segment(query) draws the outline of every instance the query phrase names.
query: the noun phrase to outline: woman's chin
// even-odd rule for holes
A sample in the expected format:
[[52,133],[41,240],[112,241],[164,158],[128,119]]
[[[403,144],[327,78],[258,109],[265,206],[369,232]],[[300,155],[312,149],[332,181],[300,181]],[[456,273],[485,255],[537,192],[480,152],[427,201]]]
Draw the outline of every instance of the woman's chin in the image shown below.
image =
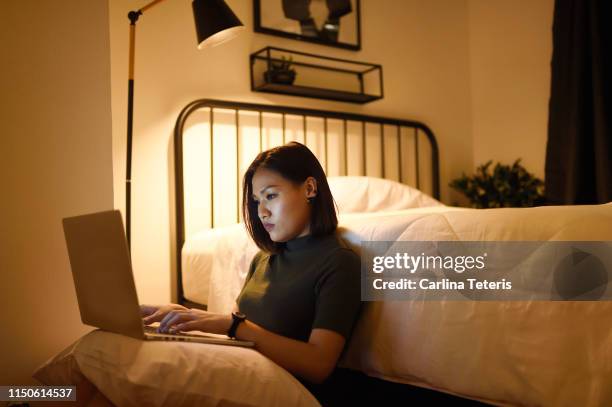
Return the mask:
[[272,241],[277,243],[281,243],[286,241],[287,240],[282,238],[284,237],[278,235],[275,231],[271,231],[267,233],[269,233],[269,236]]

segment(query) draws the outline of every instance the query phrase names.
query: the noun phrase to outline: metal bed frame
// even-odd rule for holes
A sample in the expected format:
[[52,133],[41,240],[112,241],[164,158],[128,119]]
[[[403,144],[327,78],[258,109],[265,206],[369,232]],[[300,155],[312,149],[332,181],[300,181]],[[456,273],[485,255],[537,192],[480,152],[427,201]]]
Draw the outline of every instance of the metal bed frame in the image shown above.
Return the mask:
[[[420,188],[419,165],[418,161],[419,153],[418,132],[421,131],[429,142],[431,150],[431,161],[432,195],[438,200],[440,195],[439,174],[439,155],[438,146],[433,132],[422,122],[341,112],[272,105],[205,99],[190,102],[180,113],[177,119],[174,131],[174,178],[176,222],[176,297],[178,303],[193,308],[207,309],[205,305],[190,301],[183,296],[181,253],[185,238],[184,188],[183,167],[183,131],[187,120],[191,114],[200,109],[210,109],[210,123],[209,146],[211,154],[210,167],[210,213],[211,227],[214,227],[214,195],[213,168],[214,150],[213,137],[214,109],[235,110],[236,146],[238,147],[240,134],[239,111],[251,111],[259,114],[259,151],[262,152],[262,114],[267,113],[281,114],[282,120],[282,139],[285,144],[286,115],[302,116],[304,141],[306,145],[307,118],[323,118],[324,129],[323,131],[324,141],[325,167],[327,167],[328,134],[327,119],[337,119],[343,122],[344,175],[348,175],[347,144],[347,121],[361,122],[361,132],[363,171],[366,172],[366,123],[380,124],[381,166],[382,177],[385,178],[385,135],[383,126],[388,125],[397,127],[399,179],[403,183],[401,129],[405,128],[414,129],[414,139],[416,179],[416,187]],[[241,181],[238,169],[237,174],[237,196],[238,208],[240,207],[239,197]],[[237,149],[237,164],[239,167],[239,147]],[[238,209],[237,222],[240,219]]]

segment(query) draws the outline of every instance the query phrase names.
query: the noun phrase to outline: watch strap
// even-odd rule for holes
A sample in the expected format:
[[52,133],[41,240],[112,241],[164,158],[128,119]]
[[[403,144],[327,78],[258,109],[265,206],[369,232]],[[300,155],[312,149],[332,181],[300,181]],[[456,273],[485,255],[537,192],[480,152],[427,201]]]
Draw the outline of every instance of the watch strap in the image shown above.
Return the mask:
[[233,321],[228,331],[227,336],[231,338],[235,338],[235,335],[239,324],[245,320],[245,317],[242,315],[237,315],[234,311],[232,314]]

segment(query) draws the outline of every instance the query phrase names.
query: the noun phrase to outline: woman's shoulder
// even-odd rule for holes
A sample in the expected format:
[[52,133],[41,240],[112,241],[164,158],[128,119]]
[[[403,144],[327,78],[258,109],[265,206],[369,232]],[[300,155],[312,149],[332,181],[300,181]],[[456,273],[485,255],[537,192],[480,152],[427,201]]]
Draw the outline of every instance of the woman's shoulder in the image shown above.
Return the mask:
[[347,243],[345,239],[344,240],[338,231],[333,236],[336,244],[335,245],[333,252],[336,257],[347,259],[360,259],[359,254]]
[[327,253],[322,260],[323,263],[326,267],[325,268],[331,271],[350,272],[352,273],[360,271],[361,259],[359,255],[337,235],[336,239],[337,243]]
[[317,278],[315,288],[315,293],[319,293],[325,291],[324,287],[329,287],[328,289],[334,291],[360,293],[361,257],[348,247],[338,246],[329,252],[321,261]]
[[360,256],[355,253],[351,248],[347,247],[338,247],[329,253],[326,259],[328,263],[339,265],[343,265],[350,266],[360,265]]
[[254,256],[252,259],[251,264],[252,267],[256,266],[262,262],[264,262],[268,260],[271,254],[270,253],[263,250],[259,250]]
[[268,256],[266,251],[260,250],[253,257],[250,263],[247,275],[247,279],[253,274],[254,274],[257,269],[261,267],[264,263],[268,261]]

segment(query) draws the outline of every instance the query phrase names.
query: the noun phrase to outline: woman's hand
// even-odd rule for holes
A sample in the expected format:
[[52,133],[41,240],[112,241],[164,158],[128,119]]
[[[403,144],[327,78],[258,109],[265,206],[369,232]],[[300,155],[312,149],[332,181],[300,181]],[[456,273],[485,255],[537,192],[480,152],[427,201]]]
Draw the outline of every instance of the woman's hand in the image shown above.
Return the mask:
[[140,305],[141,315],[143,318],[144,325],[148,325],[160,321],[170,312],[176,310],[188,310],[188,308],[178,304],[170,304],[166,305]]
[[172,333],[180,331],[187,331],[198,330],[211,333],[220,334],[227,334],[232,322],[232,315],[220,314],[214,313],[197,309],[184,309],[182,310],[173,310],[167,313],[160,323],[158,331],[163,333],[168,332]]

